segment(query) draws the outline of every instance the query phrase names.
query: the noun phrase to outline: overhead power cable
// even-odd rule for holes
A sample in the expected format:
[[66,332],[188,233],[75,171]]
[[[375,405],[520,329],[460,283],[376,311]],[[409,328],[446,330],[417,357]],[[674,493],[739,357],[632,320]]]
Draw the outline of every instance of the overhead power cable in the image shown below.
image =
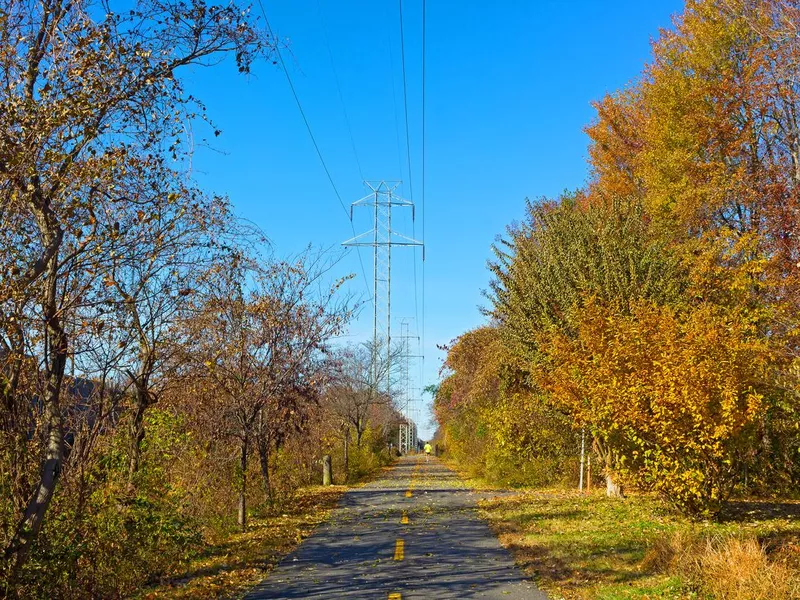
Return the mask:
[[406,144],[407,166],[409,177],[409,198],[413,203],[413,183],[410,147],[409,120],[408,115],[408,103],[407,84],[405,55],[403,5],[402,0],[399,0],[400,33],[401,53],[401,62],[403,82],[404,116],[405,124]]
[[[399,113],[397,99],[397,93],[395,79],[395,67],[393,45],[392,28],[386,28],[387,41],[387,45],[389,56],[389,79],[391,86],[391,94],[393,109],[393,113],[395,128],[395,137],[397,153],[397,159],[399,178],[401,182],[405,180],[402,162],[403,160],[403,154],[401,149]],[[386,4],[387,16],[391,16],[389,5]]]
[[[270,37],[274,44],[274,48],[280,65],[285,75],[294,99],[321,164],[337,198],[341,207],[348,219],[354,236],[356,235],[354,226],[350,217],[350,213],[346,207],[336,185],[311,128],[309,121],[303,108],[289,72],[284,61],[280,48],[272,29],[263,5],[262,0],[258,0],[259,7],[264,18],[266,27]],[[368,297],[374,302],[375,300],[371,295],[367,281],[366,273],[360,251],[358,248],[357,252]]]
[[343,94],[331,46],[329,37],[325,23],[324,12],[320,0],[316,0],[320,16],[323,33],[327,48],[341,106],[351,143],[353,153],[358,169],[361,182],[365,179],[356,146],[354,137]]
[[[409,181],[409,199],[413,202],[413,181],[410,142],[407,83],[404,35],[404,24],[403,5],[402,0],[399,0],[400,41],[401,49],[401,62],[403,82],[404,117],[405,127],[406,147],[407,169]],[[415,323],[419,323],[418,295],[417,282],[417,257],[416,250],[414,250],[413,265],[414,297],[415,319]],[[415,221],[412,219],[412,237],[416,238],[415,225]]]
[[[422,0],[422,112],[421,116],[422,130],[421,159],[421,210],[422,240],[424,245],[425,237],[425,187],[426,181],[425,177],[426,163],[426,0]],[[423,270],[425,260],[423,254]],[[424,285],[424,270],[423,272],[423,287]],[[424,300],[424,288],[423,290],[423,302]]]
[[421,225],[422,230],[421,235],[423,247],[422,268],[422,314],[421,327],[422,355],[423,377],[424,375],[425,335],[425,215],[426,167],[426,0],[422,0],[422,111],[421,120],[422,124],[421,163]]

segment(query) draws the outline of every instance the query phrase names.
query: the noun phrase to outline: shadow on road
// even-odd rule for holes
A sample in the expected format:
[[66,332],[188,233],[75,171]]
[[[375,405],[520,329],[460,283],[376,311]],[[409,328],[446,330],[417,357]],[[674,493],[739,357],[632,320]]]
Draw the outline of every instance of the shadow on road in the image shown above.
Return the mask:
[[[406,457],[380,479],[346,494],[329,522],[321,528],[246,597],[250,600],[285,598],[387,598],[389,593],[401,593],[403,598],[471,598],[542,599],[546,596],[522,576],[506,549],[502,548],[484,521],[479,518],[475,509],[476,496],[465,488],[456,475],[439,462]],[[394,560],[397,539],[403,539],[404,560]],[[406,526],[400,522],[403,512],[410,522]],[[405,494],[410,488],[411,498]]]

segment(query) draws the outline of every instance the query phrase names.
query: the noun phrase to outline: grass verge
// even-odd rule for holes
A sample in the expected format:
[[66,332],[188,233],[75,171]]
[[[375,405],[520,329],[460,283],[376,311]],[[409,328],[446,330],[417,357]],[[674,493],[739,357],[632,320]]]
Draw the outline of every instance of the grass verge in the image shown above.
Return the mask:
[[732,598],[739,599],[800,598],[800,503],[741,502],[734,504],[723,523],[692,522],[668,510],[662,503],[647,495],[633,495],[623,500],[605,498],[601,491],[586,497],[572,491],[551,489],[498,496],[481,502],[480,509],[503,544],[511,551],[519,565],[554,599],[579,599]]
[[176,573],[156,587],[145,589],[137,596],[140,600],[236,598],[263,579],[283,557],[290,553],[326,519],[348,486],[315,487],[299,489],[296,498],[280,514],[251,518],[246,532],[231,535],[221,543],[210,545],[197,557],[189,562],[181,572]]

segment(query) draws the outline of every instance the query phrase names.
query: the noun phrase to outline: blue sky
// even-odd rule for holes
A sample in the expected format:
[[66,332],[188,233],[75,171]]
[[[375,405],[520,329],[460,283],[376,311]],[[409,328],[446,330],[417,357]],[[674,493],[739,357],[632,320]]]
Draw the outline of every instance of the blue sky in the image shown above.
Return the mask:
[[[566,2],[541,0],[427,1],[427,86],[426,179],[424,212],[426,242],[424,364],[417,367],[424,384],[435,382],[443,355],[435,347],[484,322],[479,309],[489,278],[486,265],[492,243],[511,221],[522,219],[525,199],[549,196],[581,186],[587,178],[585,125],[594,118],[590,102],[634,80],[650,56],[650,42],[684,5],[678,0],[585,0]],[[360,178],[403,180],[402,196],[412,195],[418,207],[415,235],[422,236],[421,133],[421,0],[404,0],[405,56],[408,91],[412,186],[406,161],[398,1],[263,0],[274,33],[287,44],[284,59],[325,160],[345,205],[365,195]],[[258,224],[270,236],[278,256],[298,252],[308,245],[333,247],[352,236],[351,226],[321,166],[281,69],[262,61],[247,78],[228,65],[190,72],[187,87],[205,102],[216,127],[223,132],[208,149],[199,142],[210,133],[200,125],[194,133],[198,146],[193,163],[194,174],[207,190],[230,196],[238,214]],[[414,250],[396,250],[393,262],[393,328],[398,331],[400,317],[422,317],[421,254],[416,254],[417,286],[414,294]],[[351,251],[338,265],[336,274],[357,273],[352,290],[365,296],[367,288],[355,252]],[[371,335],[371,310],[367,309],[349,331],[354,341]],[[426,408],[419,420],[421,438],[432,433]],[[365,211],[353,221],[357,233],[371,228]],[[411,236],[412,228],[408,214],[397,217],[401,232]],[[362,250],[368,278],[372,255]]]

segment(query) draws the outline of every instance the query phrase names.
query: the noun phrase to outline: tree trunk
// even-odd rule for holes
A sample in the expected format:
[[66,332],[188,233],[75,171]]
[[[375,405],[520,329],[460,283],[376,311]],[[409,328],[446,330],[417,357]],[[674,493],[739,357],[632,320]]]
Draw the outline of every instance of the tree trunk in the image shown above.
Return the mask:
[[349,479],[349,428],[346,428],[344,432],[344,478],[345,484]]
[[27,560],[31,545],[39,533],[61,473],[64,447],[63,424],[59,400],[67,360],[68,340],[60,321],[57,308],[57,256],[50,260],[42,305],[46,326],[46,341],[49,352],[46,371],[47,383],[43,399],[43,406],[46,440],[39,481],[14,532],[4,552],[5,560],[12,563],[12,579]]
[[259,455],[260,467],[265,494],[265,500],[270,503],[273,498],[273,489],[271,485],[270,471],[271,437],[264,420],[263,409],[258,412],[258,419],[256,435],[257,448]]
[[613,476],[614,462],[614,452],[604,441],[595,437],[593,441],[593,446],[596,453],[602,458],[604,465],[604,473],[606,480],[606,497],[623,498],[624,496],[622,486],[615,481]]
[[359,447],[360,449],[363,433],[364,433],[364,429],[363,424],[361,419],[359,419],[357,428],[356,429],[356,435],[357,447]]
[[246,529],[246,521],[247,517],[246,512],[247,471],[248,449],[248,438],[246,434],[242,439],[241,448],[240,460],[241,478],[239,492],[238,519],[238,523],[243,533]]
[[581,434],[581,441],[580,462],[579,485],[579,491],[583,493],[584,487],[584,482],[585,460],[585,429],[582,429]]
[[146,385],[137,381],[135,388],[135,401],[133,417],[130,428],[130,451],[129,462],[128,483],[129,489],[132,489],[134,476],[138,472],[141,454],[141,447],[145,434],[143,420],[145,412],[150,403],[150,398]]
[[265,500],[271,502],[273,497],[273,492],[271,484],[269,465],[270,451],[269,442],[266,440],[260,439],[258,445],[260,465],[265,495]]
[[330,455],[323,455],[323,486],[328,486],[332,484],[332,475],[333,477],[332,468],[332,461]]
[[612,476],[608,473],[606,473],[606,493],[607,497],[620,498],[624,497],[622,486],[613,480]]

